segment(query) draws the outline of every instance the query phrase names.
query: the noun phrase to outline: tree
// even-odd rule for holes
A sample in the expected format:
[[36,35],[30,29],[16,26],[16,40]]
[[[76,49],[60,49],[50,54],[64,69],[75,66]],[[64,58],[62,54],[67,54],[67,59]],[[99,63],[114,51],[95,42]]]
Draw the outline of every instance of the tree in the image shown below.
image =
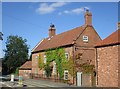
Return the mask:
[[2,36],[3,36],[2,32],[0,32],[0,40],[3,40]]
[[16,68],[20,67],[21,65],[27,61],[28,57],[28,50],[29,48],[27,44],[26,45],[27,40],[22,38],[23,37],[16,36],[12,36],[12,35],[8,37],[7,38],[6,45],[6,49],[3,51],[5,51],[5,55],[3,63],[3,66],[5,66],[7,70],[6,69],[7,73],[11,73],[15,72]]

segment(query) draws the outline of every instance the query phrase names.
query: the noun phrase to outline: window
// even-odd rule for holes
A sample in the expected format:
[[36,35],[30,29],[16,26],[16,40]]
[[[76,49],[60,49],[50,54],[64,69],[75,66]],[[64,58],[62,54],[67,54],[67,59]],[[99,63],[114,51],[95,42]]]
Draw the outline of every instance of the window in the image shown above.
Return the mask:
[[36,55],[35,59],[37,60],[38,59],[38,55]]
[[53,74],[56,75],[56,63],[57,62],[53,61]]
[[35,58],[36,60],[35,59],[37,65],[38,62],[38,58],[39,58],[37,54]]
[[64,70],[64,80],[68,80],[68,70]]
[[67,51],[65,54],[66,59],[68,60],[68,57],[69,55]]
[[85,36],[83,36],[83,41],[86,42],[88,42],[88,36],[83,35]]
[[44,55],[44,62],[46,65],[46,55]]

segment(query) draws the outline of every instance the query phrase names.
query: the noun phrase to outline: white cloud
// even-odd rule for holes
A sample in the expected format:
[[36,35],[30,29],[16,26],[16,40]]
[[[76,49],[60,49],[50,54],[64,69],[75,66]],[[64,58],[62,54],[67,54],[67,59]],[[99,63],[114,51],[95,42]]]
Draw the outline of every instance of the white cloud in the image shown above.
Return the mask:
[[66,5],[66,3],[64,2],[55,2],[57,3],[53,3],[49,6],[54,7],[60,7]]
[[61,7],[67,4],[64,2],[55,2],[57,3],[53,3],[49,5],[48,3],[41,3],[39,7],[39,8],[36,9],[36,13],[37,12],[40,14],[45,14],[53,12],[59,7]]
[[70,10],[66,10],[62,12],[59,12],[58,15],[67,14],[79,14],[84,13],[84,12],[87,8],[89,11],[89,7],[80,7],[82,8],[78,8]]
[[84,10],[83,8],[77,8],[75,9],[74,9],[70,12],[73,13],[79,14],[85,11]]

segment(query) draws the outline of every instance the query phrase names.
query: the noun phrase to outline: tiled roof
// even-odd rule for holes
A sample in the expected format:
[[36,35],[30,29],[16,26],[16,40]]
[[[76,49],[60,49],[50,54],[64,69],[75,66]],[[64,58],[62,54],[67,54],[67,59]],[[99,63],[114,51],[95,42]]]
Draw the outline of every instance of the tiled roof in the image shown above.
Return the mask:
[[32,62],[30,61],[28,61],[24,63],[19,69],[32,69]]
[[114,32],[109,36],[103,40],[99,42],[96,46],[97,47],[106,46],[110,45],[119,44],[120,42],[120,30],[117,30]]
[[47,49],[59,47],[68,45],[72,45],[73,44],[75,39],[77,39],[77,38],[88,26],[87,25],[83,25],[83,26],[78,27],[68,31],[62,33],[54,36],[55,37],[43,39],[32,51],[33,52],[44,50],[48,50]]

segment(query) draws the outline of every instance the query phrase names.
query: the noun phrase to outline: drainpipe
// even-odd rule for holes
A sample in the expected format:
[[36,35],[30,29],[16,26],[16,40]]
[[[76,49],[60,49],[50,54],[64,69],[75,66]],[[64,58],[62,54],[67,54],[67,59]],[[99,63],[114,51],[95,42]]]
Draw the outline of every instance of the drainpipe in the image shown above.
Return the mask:
[[96,57],[96,87],[98,84],[98,61],[97,58],[98,60],[97,54],[98,56],[97,52],[97,48],[95,48],[96,53],[95,51]]
[[73,86],[74,84],[74,77],[75,65],[75,46],[76,48],[75,43],[76,45],[75,41],[77,40],[73,40],[73,51],[72,49],[73,55]]

